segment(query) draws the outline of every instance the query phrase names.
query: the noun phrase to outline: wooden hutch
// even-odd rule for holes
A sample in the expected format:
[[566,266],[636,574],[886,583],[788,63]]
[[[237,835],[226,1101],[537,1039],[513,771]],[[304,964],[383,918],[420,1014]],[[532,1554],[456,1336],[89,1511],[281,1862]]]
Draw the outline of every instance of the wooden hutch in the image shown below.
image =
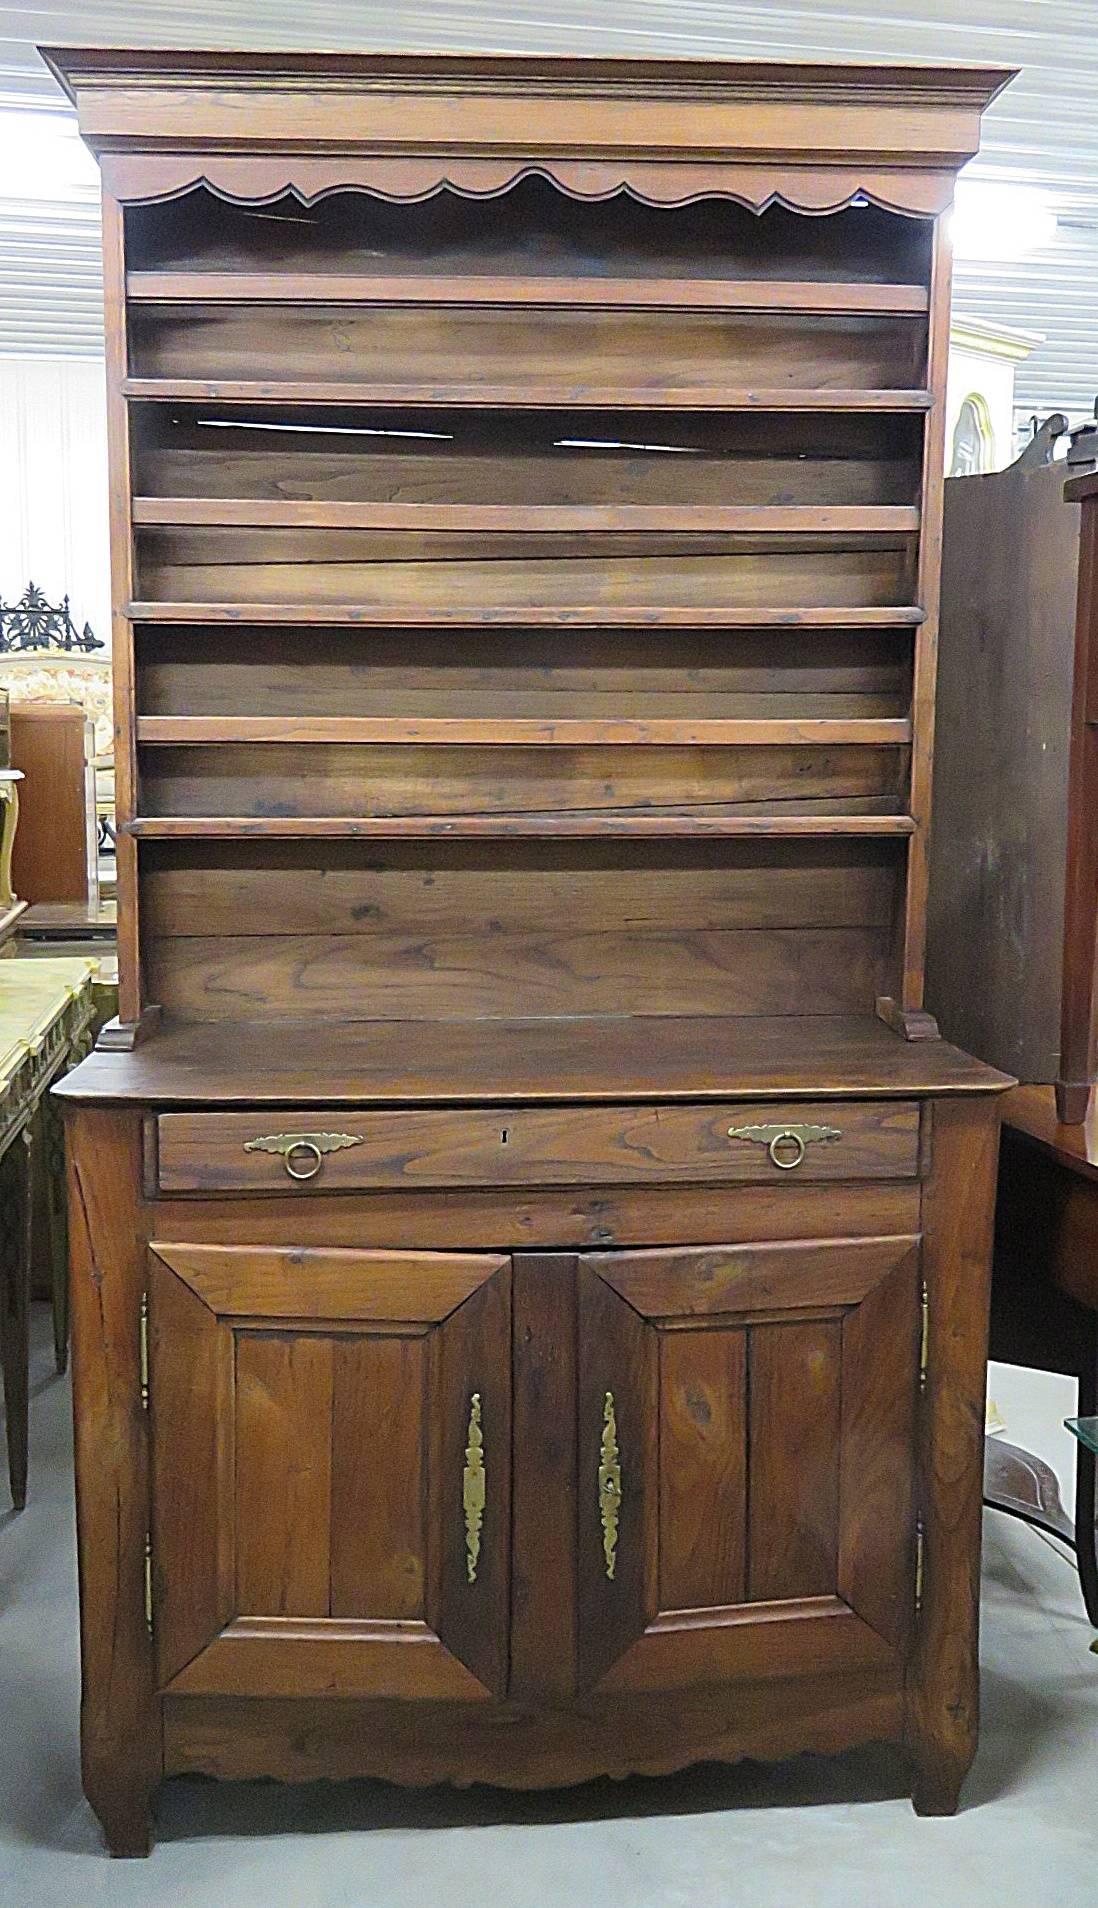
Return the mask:
[[118,728],[121,1017],[64,1088],[70,1121],[86,1789],[116,1853],[148,1850],[150,1797],[165,1774],[475,1780],[522,1786],[887,1740],[908,1745],[917,1809],[951,1811],[973,1752],[987,1271],[1002,1077],[943,1043],[921,1007],[950,272],[943,212],[1004,72],[676,62],[63,51],[47,54],[103,167]]

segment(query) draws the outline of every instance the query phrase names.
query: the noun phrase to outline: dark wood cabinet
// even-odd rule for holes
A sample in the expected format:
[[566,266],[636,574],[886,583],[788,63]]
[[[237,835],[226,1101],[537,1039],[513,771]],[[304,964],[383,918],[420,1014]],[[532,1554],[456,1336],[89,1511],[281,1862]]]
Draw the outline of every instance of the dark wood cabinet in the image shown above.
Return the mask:
[[946,206],[1003,72],[472,58],[66,53],[50,54],[103,166],[118,727],[120,1015],[65,1088],[70,1141],[86,1789],[116,1853],[147,1851],[155,1786],[174,1773],[536,1785],[890,1740],[909,1750],[917,1809],[952,1810],[975,1748],[982,1382],[1000,1076],[942,1041],[922,1002],[949,282]]

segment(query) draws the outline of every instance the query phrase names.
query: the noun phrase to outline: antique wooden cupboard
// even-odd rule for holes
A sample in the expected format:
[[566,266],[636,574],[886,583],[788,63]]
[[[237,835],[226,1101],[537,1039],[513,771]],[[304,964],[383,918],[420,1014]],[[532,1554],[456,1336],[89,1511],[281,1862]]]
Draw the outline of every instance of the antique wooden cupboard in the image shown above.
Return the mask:
[[69,1084],[86,1789],[116,1853],[148,1849],[150,1797],[163,1774],[384,1777],[531,1784],[888,1740],[908,1745],[917,1808],[950,1811],[975,1747],[981,1412],[999,1076],[940,1041],[921,1005],[949,285],[945,208],[1001,71],[478,59],[66,52],[49,55],[103,164],[118,708],[121,1017]]
[[1083,1122],[1096,1072],[1094,1015],[1098,909],[1098,604],[1094,593],[1098,551],[1098,479],[1080,463],[1093,456],[1094,436],[1088,429],[1071,448],[1072,463],[1041,461],[1041,443],[1028,448],[1009,470],[948,479],[945,488],[941,614],[942,648],[937,700],[938,759],[928,921],[927,998],[946,1036],[1029,1084],[1055,1085],[1060,1120]]

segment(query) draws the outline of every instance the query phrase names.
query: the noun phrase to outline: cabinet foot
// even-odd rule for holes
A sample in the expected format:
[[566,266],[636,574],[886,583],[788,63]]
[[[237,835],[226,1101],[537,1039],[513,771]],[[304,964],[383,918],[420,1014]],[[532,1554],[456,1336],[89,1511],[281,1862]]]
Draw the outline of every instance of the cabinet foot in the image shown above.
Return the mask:
[[108,1852],[112,1858],[128,1859],[149,1857],[153,1847],[154,1829],[150,1794],[128,1790],[124,1793],[100,1794],[88,1798],[100,1824]]
[[1071,1082],[1057,1081],[1055,1090],[1057,1118],[1061,1124],[1075,1125],[1084,1123],[1087,1117],[1092,1089],[1091,1081]]
[[916,1815],[922,1817],[952,1816],[957,1812],[967,1767],[937,1759],[915,1764],[912,1787],[912,1806]]

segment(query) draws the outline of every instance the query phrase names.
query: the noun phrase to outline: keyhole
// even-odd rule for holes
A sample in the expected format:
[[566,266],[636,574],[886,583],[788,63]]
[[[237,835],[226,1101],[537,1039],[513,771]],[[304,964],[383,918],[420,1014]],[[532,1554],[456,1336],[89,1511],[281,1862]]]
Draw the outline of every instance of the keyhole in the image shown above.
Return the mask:
[[502,1129],[500,1136],[501,1144],[507,1144],[509,1140],[509,1129]]

